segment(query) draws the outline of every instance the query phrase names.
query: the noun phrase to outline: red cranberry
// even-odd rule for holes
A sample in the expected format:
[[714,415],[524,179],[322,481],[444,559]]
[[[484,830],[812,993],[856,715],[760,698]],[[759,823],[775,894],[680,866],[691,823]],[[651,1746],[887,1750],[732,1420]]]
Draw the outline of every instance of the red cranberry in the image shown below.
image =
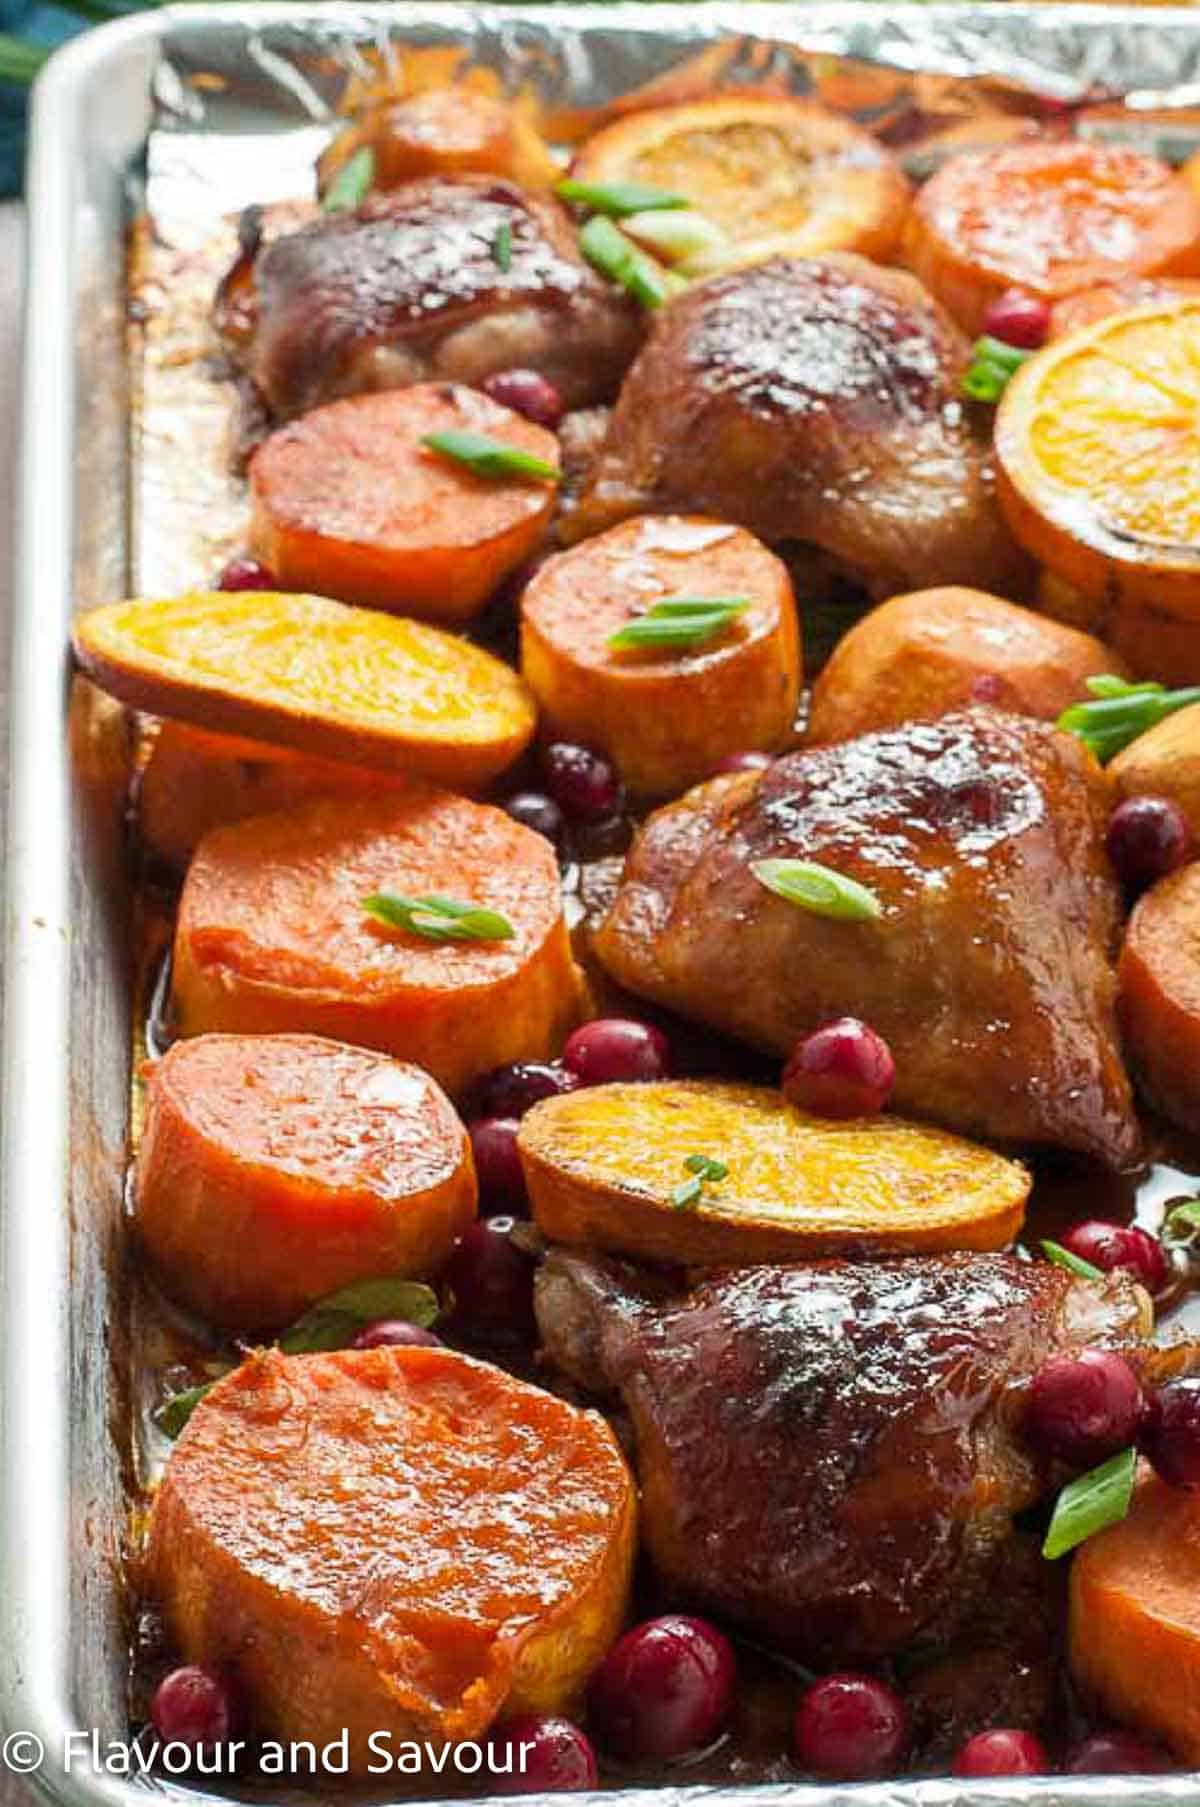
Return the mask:
[[1071,1228],[1062,1238],[1062,1244],[1073,1254],[1105,1272],[1127,1269],[1153,1294],[1161,1291],[1169,1277],[1170,1263],[1160,1241],[1139,1226],[1123,1226],[1104,1220],[1089,1220]]
[[1143,1406],[1142,1389],[1129,1363],[1113,1351],[1086,1348],[1077,1354],[1052,1356],[1035,1374],[1030,1390],[1025,1422],[1026,1435],[1045,1455],[1083,1470],[1129,1446],[1134,1439]]
[[1125,799],[1112,812],[1107,829],[1106,846],[1112,864],[1123,884],[1131,891],[1142,891],[1186,862],[1193,852],[1192,834],[1188,821],[1179,806],[1169,799],[1153,796],[1134,796]]
[[715,768],[713,776],[766,770],[774,763],[774,756],[765,752],[748,750],[727,755]]
[[652,1081],[664,1078],[670,1072],[670,1049],[666,1035],[655,1026],[632,1019],[600,1018],[578,1028],[569,1036],[563,1051],[563,1064],[585,1085],[635,1081]]
[[188,1665],[173,1670],[157,1685],[150,1706],[150,1719],[161,1742],[176,1742],[194,1747],[209,1746],[227,1742],[238,1729],[239,1713],[231,1681],[223,1674],[195,1665]]
[[501,807],[514,820],[540,834],[557,846],[561,844],[565,828],[564,816],[557,803],[546,794],[531,789],[515,793],[504,801]]
[[431,1330],[403,1319],[380,1319],[368,1324],[358,1333],[351,1346],[356,1349],[370,1349],[384,1347],[440,1346],[440,1340]]
[[534,370],[519,368],[498,372],[483,381],[480,387],[492,400],[518,413],[538,425],[552,431],[558,427],[565,411],[562,397],[553,383]]
[[621,1755],[631,1757],[674,1757],[707,1744],[719,1730],[732,1706],[736,1674],[734,1653],[728,1639],[714,1625],[695,1617],[668,1615],[643,1622],[620,1638],[591,1678],[588,1691],[589,1719],[602,1742]]
[[895,1084],[895,1066],[888,1044],[866,1024],[850,1016],[831,1022],[797,1043],[783,1071],[782,1089],[791,1103],[816,1115],[840,1119],[873,1115],[884,1109]]
[[597,822],[618,814],[624,807],[623,788],[613,765],[604,757],[581,745],[565,742],[555,742],[546,747],[543,764],[548,788],[553,798],[568,818],[586,822]]
[[1004,697],[1004,686],[1002,681],[995,673],[983,672],[974,675],[969,688],[970,701],[986,703],[999,703]]
[[982,333],[1021,349],[1034,350],[1045,344],[1050,324],[1050,306],[1035,296],[1014,288],[1005,291],[986,305],[982,322]]
[[482,1076],[470,1090],[468,1115],[472,1118],[485,1117],[520,1118],[535,1104],[545,1098],[575,1089],[578,1084],[576,1076],[559,1063],[541,1062],[515,1062],[492,1069]]
[[1094,1734],[1082,1740],[1067,1757],[1064,1767],[1067,1774],[1164,1774],[1170,1766],[1163,1751],[1133,1734],[1122,1731],[1108,1731]]
[[518,1119],[491,1117],[476,1120],[468,1127],[481,1201],[485,1211],[524,1212],[527,1202],[525,1180],[517,1148]]
[[870,1676],[852,1673],[830,1674],[812,1684],[800,1699],[793,1726],[793,1749],[796,1760],[806,1771],[829,1779],[858,1780],[882,1776],[898,1768],[907,1747],[907,1730],[903,1705],[893,1690]]
[[995,1729],[976,1734],[961,1747],[954,1761],[953,1774],[962,1777],[982,1777],[1045,1774],[1049,1768],[1047,1755],[1039,1739],[1029,1731],[1017,1729]]
[[488,1741],[494,1755],[489,1759],[489,1774],[497,1779],[498,1791],[508,1793],[543,1793],[594,1789],[598,1783],[598,1767],[592,1743],[572,1721],[554,1715],[529,1713],[510,1719],[494,1728]]
[[248,556],[232,558],[223,569],[219,576],[217,586],[219,590],[229,592],[256,591],[275,591],[279,586],[274,574],[258,560]]
[[1186,1489],[1200,1487],[1200,1378],[1184,1378],[1167,1383],[1149,1397],[1139,1430],[1138,1444],[1162,1480],[1174,1487]]
[[512,1241],[513,1218],[496,1215],[469,1225],[453,1251],[444,1273],[454,1299],[452,1320],[456,1330],[485,1342],[508,1342],[526,1340],[534,1329],[532,1296],[535,1261]]

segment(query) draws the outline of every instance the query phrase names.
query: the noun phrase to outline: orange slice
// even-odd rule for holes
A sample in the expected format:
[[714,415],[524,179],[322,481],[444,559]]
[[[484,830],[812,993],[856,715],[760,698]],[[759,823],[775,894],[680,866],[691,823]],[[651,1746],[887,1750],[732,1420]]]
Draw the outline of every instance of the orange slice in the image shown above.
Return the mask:
[[1014,533],[1031,553],[1082,594],[1114,603],[1150,603],[1177,616],[1200,616],[1200,297],[1112,314],[1051,344],[1022,367],[1007,389],[996,417],[996,447],[1001,503]]

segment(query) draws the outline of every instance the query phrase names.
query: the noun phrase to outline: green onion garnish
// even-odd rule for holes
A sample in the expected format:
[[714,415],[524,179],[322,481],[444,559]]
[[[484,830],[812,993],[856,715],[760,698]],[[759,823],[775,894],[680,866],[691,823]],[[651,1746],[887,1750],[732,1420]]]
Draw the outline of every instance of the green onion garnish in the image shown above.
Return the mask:
[[1191,1198],[1176,1205],[1167,1213],[1161,1228],[1161,1239],[1170,1246],[1182,1248],[1193,1244],[1200,1229],[1200,1198]]
[[987,334],[976,340],[972,348],[972,361],[961,381],[961,392],[972,400],[993,404],[999,400],[1015,372],[1030,356],[1031,352],[1007,344]]
[[1121,1521],[1127,1516],[1132,1498],[1136,1472],[1136,1449],[1130,1447],[1068,1484],[1059,1494],[1042,1549],[1044,1558],[1056,1560],[1098,1532]]
[[752,874],[765,888],[789,902],[813,913],[828,918],[857,921],[876,919],[882,915],[882,907],[875,893],[865,886],[817,862],[789,859],[768,859],[750,863]]
[[700,1199],[705,1184],[719,1181],[727,1177],[728,1169],[726,1164],[703,1154],[696,1153],[686,1157],[683,1164],[685,1169],[692,1176],[673,1189],[670,1202],[674,1209],[688,1209]]
[[1058,1242],[1047,1239],[1041,1242],[1041,1248],[1047,1260],[1079,1276],[1095,1280],[1101,1280],[1105,1277],[1103,1271],[1089,1262],[1073,1253]]
[[492,242],[492,257],[498,268],[506,274],[511,268],[512,260],[512,227],[510,222],[504,221],[498,226]]
[[322,208],[327,212],[351,210],[359,206],[371,188],[375,173],[375,155],[370,146],[364,146],[355,152],[334,176],[322,199]]
[[439,455],[466,466],[478,475],[496,480],[518,477],[558,482],[560,473],[555,465],[485,434],[466,430],[449,429],[422,437],[422,445]]
[[648,308],[656,309],[667,299],[670,289],[664,275],[609,218],[597,214],[584,225],[579,238],[580,248],[587,260],[599,271],[624,287]]
[[582,205],[595,214],[618,218],[644,211],[675,210],[688,208],[690,204],[686,197],[651,186],[634,183],[593,184],[572,179],[564,179],[555,186],[559,198]]
[[1172,691],[1155,682],[1129,683],[1108,673],[1086,680],[1093,699],[1072,705],[1059,716],[1056,726],[1079,736],[1102,764],[1106,763],[1141,735],[1171,714],[1200,701],[1200,687],[1195,686]]
[[750,605],[750,598],[731,596],[727,597],[687,597],[667,598],[655,603],[645,614],[634,618],[608,637],[607,645],[614,648],[663,647],[684,649],[701,645],[718,635]]
[[391,1276],[354,1283],[320,1300],[278,1338],[278,1346],[286,1354],[303,1354],[343,1348],[366,1325],[381,1319],[401,1319],[427,1329],[437,1318],[440,1308],[436,1293],[428,1285]]
[[157,1408],[153,1414],[155,1425],[168,1437],[174,1440],[182,1431],[196,1407],[216,1382],[209,1381],[181,1391],[171,1396]]
[[437,895],[412,897],[384,891],[363,899],[362,908],[370,916],[389,927],[403,930],[433,942],[492,942],[511,939],[515,932],[511,923],[504,915],[477,905]]

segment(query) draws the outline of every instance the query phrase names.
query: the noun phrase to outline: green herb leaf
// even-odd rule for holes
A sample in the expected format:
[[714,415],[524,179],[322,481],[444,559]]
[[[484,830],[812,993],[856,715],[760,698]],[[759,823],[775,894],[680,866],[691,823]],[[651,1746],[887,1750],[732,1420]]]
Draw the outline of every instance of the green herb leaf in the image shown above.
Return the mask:
[[337,172],[322,198],[322,206],[326,213],[354,209],[361,204],[372,186],[375,174],[375,155],[370,146],[363,146],[353,154]]
[[1068,1484],[1059,1495],[1043,1546],[1042,1555],[1051,1561],[1059,1558],[1098,1532],[1125,1519],[1131,1502],[1136,1474],[1136,1451],[1132,1446]]
[[165,1435],[174,1440],[184,1428],[195,1408],[211,1389],[215,1382],[209,1381],[181,1391],[171,1396],[154,1411],[153,1418],[156,1425]]
[[486,434],[465,430],[449,429],[422,437],[422,445],[440,456],[465,466],[476,474],[490,479],[531,478],[558,483],[561,474],[555,465]]
[[671,1206],[676,1209],[690,1208],[700,1199],[704,1186],[724,1179],[728,1172],[727,1164],[703,1154],[697,1153],[686,1157],[683,1163],[685,1169],[692,1177],[675,1187],[671,1194]]
[[10,33],[0,31],[0,80],[24,87],[32,83],[50,54],[50,49],[33,45]]
[[656,187],[632,183],[593,184],[572,179],[565,179],[556,184],[556,192],[560,198],[583,205],[593,213],[618,218],[644,211],[678,210],[688,208],[690,204],[686,197]]
[[512,227],[510,222],[504,221],[497,228],[492,245],[492,255],[495,263],[502,272],[506,273],[511,269],[512,259]]
[[608,637],[607,645],[616,648],[659,647],[685,649],[701,645],[718,636],[751,605],[749,597],[690,597],[668,598],[657,602],[644,614],[633,618]]
[[1174,1247],[1184,1247],[1194,1242],[1200,1230],[1200,1198],[1192,1198],[1173,1206],[1164,1219],[1160,1234],[1163,1241]]
[[1109,673],[1087,681],[1094,699],[1072,705],[1060,715],[1056,725],[1061,729],[1075,734],[1089,747],[1101,763],[1106,763],[1133,741],[1171,714],[1200,701],[1200,686],[1170,691],[1153,683],[1128,684]]
[[851,921],[877,920],[882,914],[882,906],[874,892],[867,887],[817,862],[789,859],[768,859],[751,863],[751,871],[760,884],[785,900],[820,916]]
[[415,897],[385,891],[373,894],[363,900],[362,907],[366,913],[389,927],[400,929],[434,942],[491,942],[511,939],[515,932],[510,920],[500,913],[474,904],[434,894]]
[[1041,1242],[1042,1253],[1051,1262],[1082,1277],[1101,1281],[1104,1277],[1103,1271],[1055,1241],[1046,1239]]
[[434,1322],[440,1309],[436,1293],[426,1285],[394,1276],[358,1282],[323,1298],[278,1338],[278,1346],[286,1354],[312,1353],[344,1348],[363,1327],[382,1318],[399,1318],[426,1328]]
[[581,251],[594,267],[627,289],[647,308],[656,309],[668,298],[669,289],[665,276],[610,219],[596,214],[581,230],[579,241]]
[[994,403],[999,400],[1013,374],[1031,356],[1030,352],[1007,344],[987,334],[976,340],[972,348],[972,361],[962,379],[960,387],[963,394],[976,401]]

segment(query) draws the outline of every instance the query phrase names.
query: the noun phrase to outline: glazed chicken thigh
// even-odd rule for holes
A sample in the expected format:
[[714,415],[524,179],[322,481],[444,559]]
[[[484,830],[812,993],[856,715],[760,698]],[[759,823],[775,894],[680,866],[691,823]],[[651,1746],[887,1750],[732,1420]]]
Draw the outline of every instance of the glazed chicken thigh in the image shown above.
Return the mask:
[[1149,1300],[1127,1274],[1083,1282],[1060,1268],[1003,1255],[956,1254],[870,1263],[827,1262],[726,1272],[662,1299],[620,1263],[553,1250],[536,1282],[538,1321],[549,1356],[580,1386],[596,1396],[619,1394],[632,1419],[643,1498],[643,1536],[660,1576],[681,1598],[707,1607],[817,1666],[885,1658],[919,1638],[946,1638],[972,1612],[1019,1511],[1038,1499],[1046,1481],[1019,1435],[1023,1388],[1050,1354],[1096,1343],[1136,1350],[1150,1319]]
[[[1115,1028],[1112,955],[1119,917],[1119,896],[1103,850],[1108,784],[1081,743],[1045,724],[986,708],[782,757],[767,771],[714,780],[651,816],[628,856],[615,900],[595,935],[595,952],[614,980],[633,992],[782,1056],[820,1024],[848,1012],[865,1019],[888,1041],[897,1062],[896,1107],[971,1134],[1008,1142],[1061,1145],[1122,1168],[1137,1161],[1139,1136]],[[758,861],[779,858],[815,861],[872,889],[882,909],[877,919],[850,921],[822,917],[770,893],[751,870]]]
[[964,335],[914,278],[848,253],[810,261],[783,258],[695,285],[663,310],[622,388],[608,434],[567,532],[579,539],[635,512],[677,510],[717,515],[747,527],[769,542],[802,541],[817,546],[878,598],[935,583],[977,583],[984,572],[990,588],[1020,598],[1031,585],[1029,568],[1000,519],[993,491],[989,452],[967,419],[957,386],[970,358]]

